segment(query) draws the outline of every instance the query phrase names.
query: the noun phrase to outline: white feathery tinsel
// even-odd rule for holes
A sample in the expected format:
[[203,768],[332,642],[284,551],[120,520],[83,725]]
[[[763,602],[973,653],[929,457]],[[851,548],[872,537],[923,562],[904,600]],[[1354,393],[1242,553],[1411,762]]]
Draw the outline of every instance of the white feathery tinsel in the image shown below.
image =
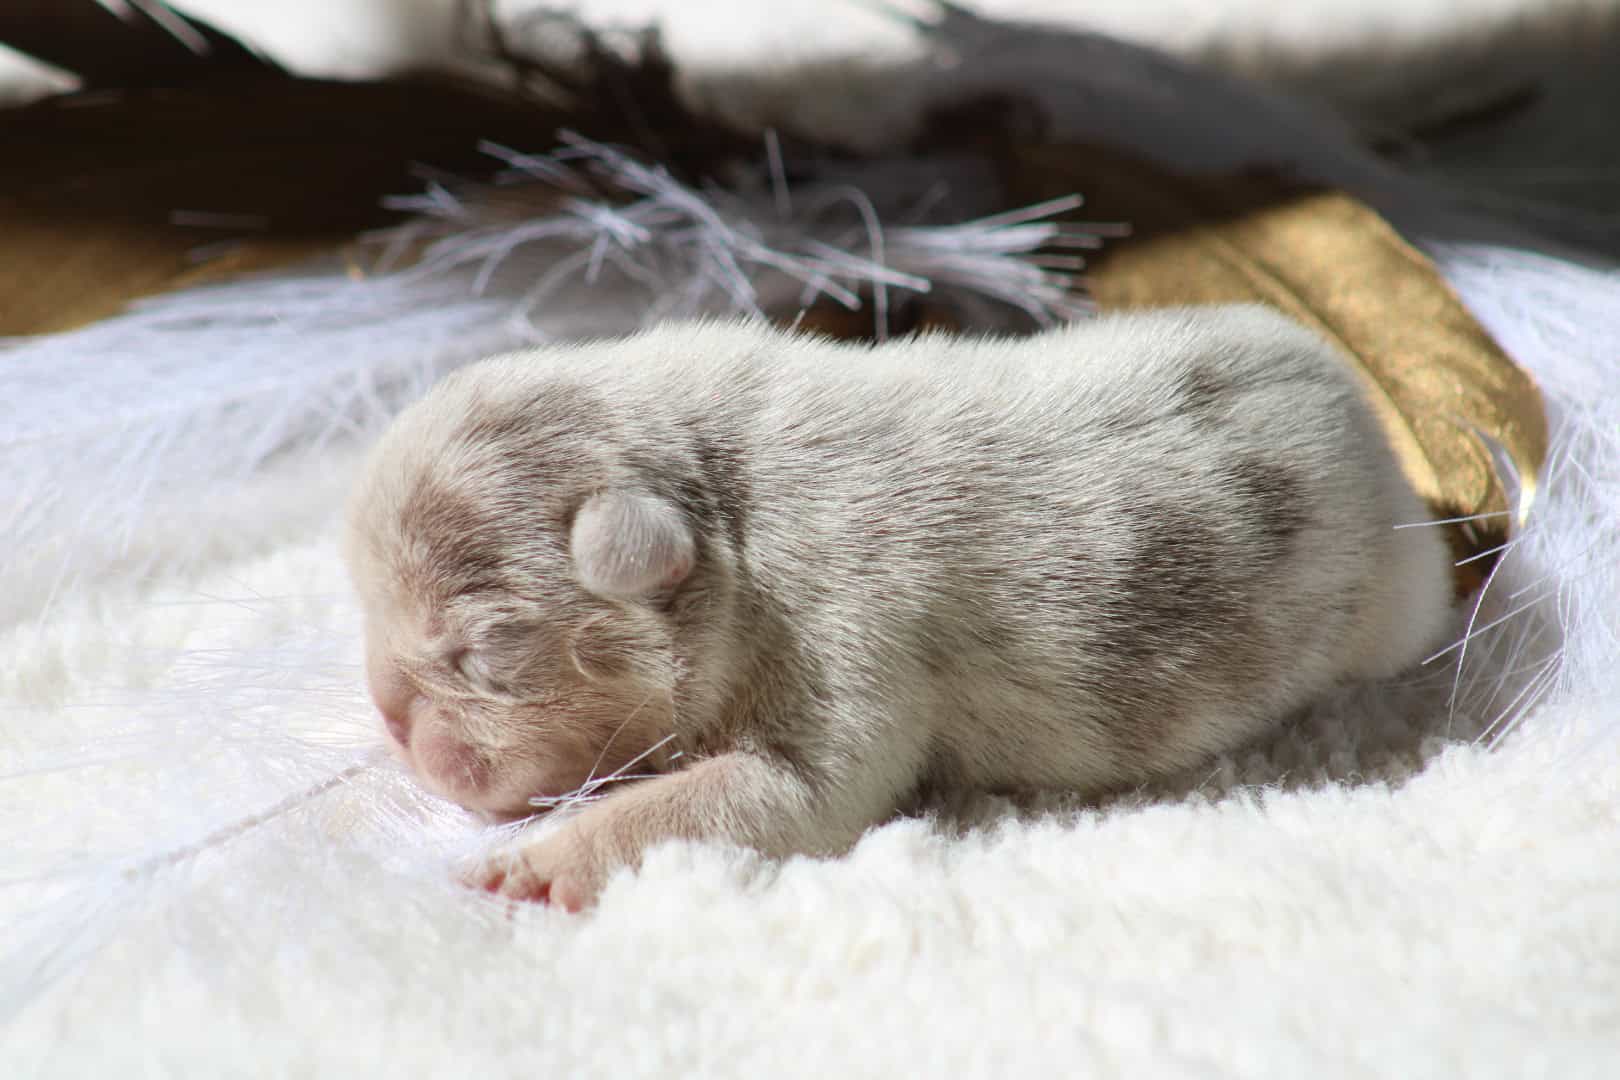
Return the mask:
[[[318,458],[331,444],[363,441],[402,405],[455,365],[537,340],[621,334],[658,320],[799,310],[824,297],[853,310],[870,290],[880,337],[892,294],[929,294],[972,311],[987,326],[1002,325],[1009,312],[1038,324],[1081,315],[1086,306],[1069,287],[1082,259],[1041,249],[1096,246],[1111,226],[1058,225],[1049,219],[1078,205],[1076,197],[935,226],[891,224],[928,207],[902,191],[881,204],[849,182],[789,192],[779,177],[748,195],[690,190],[657,165],[643,165],[620,151],[567,133],[557,154],[529,156],[489,145],[514,168],[506,178],[542,183],[566,193],[555,212],[515,219],[479,206],[488,191],[459,196],[434,183],[422,195],[389,200],[424,217],[381,236],[384,267],[426,242],[418,262],[396,272],[356,277],[346,264],[157,297],[87,328],[14,343],[5,355],[11,392],[0,405],[0,455],[17,484],[0,520],[18,584],[0,604],[0,625],[36,610],[64,588],[109,572],[174,574],[219,537],[204,533],[145,548],[141,537],[175,507],[205,492],[244,487],[263,464],[291,455]],[[958,168],[956,201],[988,199],[983,178]],[[878,162],[865,173],[883,187],[885,166]]]
[[[874,334],[884,338],[889,291],[927,294],[943,303],[973,298],[996,301],[1039,325],[1084,314],[1090,308],[1072,288],[1084,259],[1050,252],[1054,248],[1095,248],[1120,230],[1107,224],[1057,224],[1051,219],[1082,204],[1077,194],[954,224],[923,227],[896,223],[902,214],[917,215],[948,195],[986,201],[988,180],[938,162],[931,189],[907,199],[884,174],[904,172],[905,164],[893,161],[867,166],[860,179],[787,186],[774,133],[766,132],[767,171],[737,193],[711,185],[701,191],[688,188],[658,164],[643,164],[614,149],[565,130],[558,134],[563,147],[548,155],[527,155],[487,142],[482,148],[510,165],[491,189],[459,196],[434,183],[422,195],[387,199],[389,207],[423,214],[422,220],[393,231],[389,253],[432,238],[412,276],[433,276],[470,268],[472,292],[486,294],[505,264],[521,252],[524,269],[540,266],[513,313],[531,337],[549,333],[527,317],[569,284],[596,285],[606,270],[646,292],[647,306],[636,325],[703,314],[802,310],[824,297],[852,311],[862,308],[861,288],[872,291]],[[512,182],[544,185],[564,193],[557,213],[512,223],[482,204]],[[622,197],[610,203],[598,194],[603,188]]]

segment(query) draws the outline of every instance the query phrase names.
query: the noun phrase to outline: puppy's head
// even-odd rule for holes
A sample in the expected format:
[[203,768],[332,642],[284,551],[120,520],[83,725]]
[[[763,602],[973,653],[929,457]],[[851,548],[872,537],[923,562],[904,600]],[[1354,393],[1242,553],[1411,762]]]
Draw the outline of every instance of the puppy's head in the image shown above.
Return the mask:
[[574,386],[514,377],[510,366],[463,373],[405,412],[374,450],[352,502],[347,559],[365,613],[368,682],[394,747],[426,786],[472,809],[503,818],[525,814],[535,799],[554,798],[629,766],[637,773],[663,767],[669,748],[635,761],[671,733],[674,705],[686,660],[679,646],[678,600],[704,587],[700,537],[668,478],[630,466],[598,400]]

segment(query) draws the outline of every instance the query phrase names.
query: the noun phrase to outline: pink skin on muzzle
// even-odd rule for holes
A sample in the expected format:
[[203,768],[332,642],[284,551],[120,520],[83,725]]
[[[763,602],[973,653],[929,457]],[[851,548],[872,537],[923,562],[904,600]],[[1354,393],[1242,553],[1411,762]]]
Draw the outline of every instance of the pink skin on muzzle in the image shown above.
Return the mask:
[[444,732],[438,724],[429,722],[433,712],[433,704],[403,678],[373,675],[368,680],[372,697],[390,737],[405,760],[448,794],[460,800],[474,799],[488,788],[491,778],[490,766],[471,745]]

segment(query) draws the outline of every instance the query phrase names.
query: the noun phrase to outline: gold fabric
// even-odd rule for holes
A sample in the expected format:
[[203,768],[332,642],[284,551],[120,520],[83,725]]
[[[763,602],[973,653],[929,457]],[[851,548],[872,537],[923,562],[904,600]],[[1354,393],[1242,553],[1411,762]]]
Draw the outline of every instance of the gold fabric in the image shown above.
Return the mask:
[[[1086,217],[1129,222],[1134,234],[1096,257],[1085,280],[1088,291],[1103,310],[1258,300],[1277,307],[1335,343],[1362,377],[1409,479],[1439,518],[1474,518],[1448,530],[1459,559],[1489,551],[1507,539],[1514,509],[1523,514],[1533,497],[1547,448],[1547,426],[1539,392],[1528,375],[1507,357],[1452,293],[1429,260],[1399,237],[1380,216],[1342,192],[1301,189],[1258,174],[1205,180],[1179,177],[1102,147],[1019,147],[1011,174],[1017,200],[1035,200],[1077,190],[1087,194]],[[1518,507],[1510,507],[1507,490],[1493,463],[1492,442],[1510,459],[1522,492]],[[1458,591],[1472,590],[1493,561],[1488,556],[1458,567]]]

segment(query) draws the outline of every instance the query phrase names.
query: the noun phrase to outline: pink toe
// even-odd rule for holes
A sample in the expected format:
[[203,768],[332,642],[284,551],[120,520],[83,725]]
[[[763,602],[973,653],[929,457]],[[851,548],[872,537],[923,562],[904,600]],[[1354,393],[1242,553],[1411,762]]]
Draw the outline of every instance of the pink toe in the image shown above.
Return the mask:
[[578,913],[587,906],[586,893],[567,877],[560,877],[550,883],[549,890],[549,902],[571,913]]

